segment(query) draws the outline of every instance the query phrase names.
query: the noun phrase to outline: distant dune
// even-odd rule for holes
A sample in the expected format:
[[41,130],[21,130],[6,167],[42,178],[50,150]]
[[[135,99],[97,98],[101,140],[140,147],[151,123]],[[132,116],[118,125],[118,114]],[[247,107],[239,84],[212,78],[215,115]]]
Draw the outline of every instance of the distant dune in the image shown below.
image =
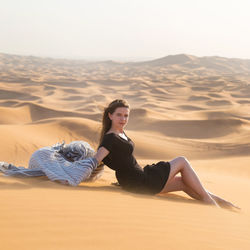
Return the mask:
[[[199,57],[185,54],[173,55],[142,62],[132,62],[71,60],[12,55],[0,53],[0,160],[20,165],[27,166],[30,155],[38,148],[64,141],[83,140],[87,141],[96,149],[98,143],[103,109],[112,99],[123,98],[127,99],[131,107],[130,119],[126,132],[136,145],[135,155],[141,166],[161,160],[169,160],[180,155],[185,155],[192,163],[208,188],[243,207],[243,212],[239,214],[216,210],[193,201],[183,194],[173,194],[164,199],[129,194],[110,183],[116,181],[114,173],[106,167],[103,177],[94,183],[82,183],[77,189],[49,182],[46,178],[24,179],[0,177],[1,207],[1,244],[4,249],[20,248],[25,249],[187,249],[249,249],[250,207],[249,199],[250,157],[250,60],[218,57]],[[25,237],[32,234],[34,241]]]
[[[52,119],[60,120],[69,117],[80,120],[84,118],[100,127],[101,115],[104,106],[114,98],[126,98],[131,105],[131,115],[128,130],[142,132],[146,135],[158,135],[162,141],[172,141],[187,145],[185,149],[189,158],[212,157],[213,147],[210,141],[214,139],[218,145],[217,149],[223,155],[239,154],[243,155],[248,154],[250,138],[249,132],[250,116],[249,108],[250,88],[249,80],[250,66],[250,60],[246,60],[217,57],[198,57],[184,54],[168,56],[150,61],[131,63],[125,63],[112,61],[92,62],[77,60],[69,60],[0,54],[1,75],[0,92],[1,124],[18,124],[24,126],[34,124],[50,124]],[[159,150],[149,143],[152,152],[150,156],[154,158],[154,151],[158,158],[171,157],[181,154],[181,150],[170,154],[167,147],[159,156]],[[148,153],[143,154],[141,148],[137,147],[141,158],[148,157]],[[201,143],[202,139],[202,147],[211,148],[211,152],[205,150],[200,152]],[[71,131],[72,138],[78,138],[79,134],[74,137]],[[193,153],[199,148],[199,154]],[[133,140],[137,141],[136,133]],[[94,138],[94,145],[98,140]],[[218,155],[215,151],[214,158]],[[57,141],[57,137],[51,140]],[[231,145],[228,149],[227,143]]]

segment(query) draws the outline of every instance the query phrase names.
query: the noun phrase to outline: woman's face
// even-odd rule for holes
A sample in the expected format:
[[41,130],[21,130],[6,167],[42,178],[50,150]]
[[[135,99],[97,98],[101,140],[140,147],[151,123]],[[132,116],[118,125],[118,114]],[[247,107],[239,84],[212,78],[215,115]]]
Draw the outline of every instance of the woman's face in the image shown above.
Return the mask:
[[108,114],[110,119],[112,122],[112,126],[117,129],[123,129],[127,124],[129,116],[129,109],[125,107],[117,107],[113,113],[114,114]]

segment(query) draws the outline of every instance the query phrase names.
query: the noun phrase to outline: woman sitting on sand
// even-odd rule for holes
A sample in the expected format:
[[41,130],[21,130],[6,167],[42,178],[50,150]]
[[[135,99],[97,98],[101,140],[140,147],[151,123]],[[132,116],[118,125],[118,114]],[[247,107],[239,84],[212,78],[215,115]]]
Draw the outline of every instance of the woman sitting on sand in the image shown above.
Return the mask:
[[[129,116],[129,104],[124,100],[117,99],[110,103],[103,113],[102,130],[98,150],[94,157],[96,158],[99,163],[103,161],[103,163],[115,171],[116,177],[122,188],[132,192],[156,195],[163,195],[175,191],[183,191],[193,198],[202,201],[206,204],[231,208],[236,206],[229,202],[209,192],[204,188],[195,172],[186,158],[182,156],[176,158],[168,162],[164,161],[160,161],[155,164],[147,165],[143,168],[139,166],[133,154],[134,147],[134,143],[125,133],[124,128],[127,124]],[[182,176],[176,176],[179,172]]]

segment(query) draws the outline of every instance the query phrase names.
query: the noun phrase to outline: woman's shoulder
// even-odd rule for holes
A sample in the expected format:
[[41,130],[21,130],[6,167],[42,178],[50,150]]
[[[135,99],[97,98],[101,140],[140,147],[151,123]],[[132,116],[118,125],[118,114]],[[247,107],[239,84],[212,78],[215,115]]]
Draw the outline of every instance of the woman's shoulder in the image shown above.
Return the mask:
[[101,140],[106,141],[113,141],[113,138],[115,138],[115,134],[113,133],[107,133],[103,135],[103,139]]
[[98,147],[99,148],[103,146],[110,151],[111,151],[111,150],[113,146],[112,146],[115,142],[116,141],[115,137],[113,133],[107,133],[105,134],[104,134],[101,142]]

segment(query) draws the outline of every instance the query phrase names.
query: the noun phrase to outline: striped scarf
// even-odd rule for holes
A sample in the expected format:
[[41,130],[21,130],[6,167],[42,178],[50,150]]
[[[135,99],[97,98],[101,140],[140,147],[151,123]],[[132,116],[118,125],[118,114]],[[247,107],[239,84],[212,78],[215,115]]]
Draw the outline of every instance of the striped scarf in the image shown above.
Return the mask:
[[52,146],[44,147],[39,149],[32,154],[30,158],[28,168],[22,167],[23,166],[16,167],[15,165],[5,162],[0,162],[0,171],[9,176],[31,177],[40,176],[47,176],[51,180],[61,182],[59,183],[75,186],[79,185],[83,181],[92,181],[100,177],[101,173],[103,169],[103,164],[98,165],[98,161],[93,157],[95,152],[92,148],[87,142],[81,141],[74,141],[68,144],[62,143],[58,143]]

